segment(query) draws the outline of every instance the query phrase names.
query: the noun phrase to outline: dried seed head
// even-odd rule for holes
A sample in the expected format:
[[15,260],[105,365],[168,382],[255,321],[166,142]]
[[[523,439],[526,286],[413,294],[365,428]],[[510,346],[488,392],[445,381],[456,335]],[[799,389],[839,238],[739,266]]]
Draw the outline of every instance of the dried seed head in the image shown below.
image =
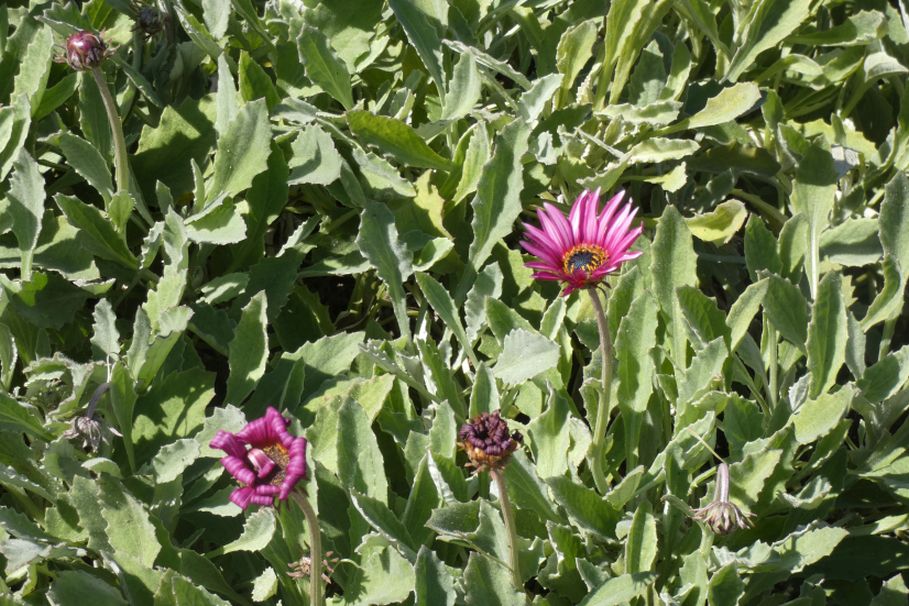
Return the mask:
[[469,460],[469,466],[475,467],[479,471],[502,468],[508,461],[511,455],[523,441],[520,432],[514,432],[510,434],[506,421],[500,417],[500,413],[497,411],[492,413],[483,413],[467,422],[460,428],[458,436],[458,445],[467,453]]
[[149,38],[163,31],[166,21],[166,16],[154,6],[140,5],[137,4],[135,8],[135,23],[134,30],[140,31],[148,38]]
[[69,439],[80,438],[83,443],[83,447],[93,452],[97,451],[102,443],[110,443],[112,435],[120,436],[121,434],[115,429],[108,426],[102,421],[97,419],[92,416],[79,416],[74,419],[70,428],[63,433],[63,437]]
[[99,66],[108,55],[108,48],[99,35],[81,29],[66,39],[65,60],[75,70],[87,70]]
[[727,534],[737,529],[745,529],[751,526],[750,518],[754,515],[744,513],[733,503],[729,499],[729,469],[727,464],[723,462],[718,466],[717,471],[715,498],[711,503],[704,507],[692,510],[692,518],[703,522],[716,534]]

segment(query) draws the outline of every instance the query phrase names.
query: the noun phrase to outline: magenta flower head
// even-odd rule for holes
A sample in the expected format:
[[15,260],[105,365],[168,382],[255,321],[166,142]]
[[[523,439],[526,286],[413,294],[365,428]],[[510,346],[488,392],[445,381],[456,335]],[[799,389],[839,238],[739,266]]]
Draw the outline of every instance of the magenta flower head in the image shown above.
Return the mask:
[[67,37],[65,49],[65,61],[75,70],[87,70],[98,66],[108,55],[108,48],[99,35],[87,31],[81,30]]
[[224,450],[227,454],[220,462],[241,485],[230,495],[230,500],[244,509],[251,503],[266,506],[273,505],[275,496],[282,501],[288,498],[298,481],[306,477],[307,469],[305,456],[307,444],[306,438],[292,436],[287,429],[288,421],[273,407],[269,407],[264,417],[251,421],[240,431],[235,434],[220,430],[210,443],[210,447]]
[[567,217],[554,205],[547,203],[537,211],[540,227],[524,223],[527,238],[519,243],[525,250],[539,259],[525,264],[536,271],[533,275],[535,279],[560,281],[565,284],[562,295],[567,295],[576,289],[594,286],[621,266],[624,262],[639,257],[641,252],[630,251],[630,247],[642,232],[642,226],[632,228],[631,224],[637,211],[630,203],[621,204],[625,192],[619,192],[608,201],[602,210],[598,212],[600,194],[598,189],[594,191],[585,190],[574,202]]

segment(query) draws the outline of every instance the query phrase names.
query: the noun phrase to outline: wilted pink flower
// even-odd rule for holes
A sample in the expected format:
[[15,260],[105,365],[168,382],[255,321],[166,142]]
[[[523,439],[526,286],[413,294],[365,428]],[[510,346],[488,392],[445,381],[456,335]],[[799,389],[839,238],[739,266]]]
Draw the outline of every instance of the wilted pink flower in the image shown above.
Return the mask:
[[99,35],[81,30],[67,37],[65,52],[65,61],[75,70],[86,70],[98,66],[108,54],[108,48]]
[[608,201],[602,211],[597,213],[600,193],[598,189],[594,191],[585,190],[574,202],[567,217],[554,205],[545,202],[543,209],[537,211],[540,227],[524,223],[527,238],[519,243],[528,252],[538,257],[539,261],[527,262],[527,267],[536,270],[532,277],[542,280],[553,280],[565,283],[562,295],[567,295],[576,289],[592,286],[602,281],[606,275],[618,269],[624,262],[638,257],[642,253],[628,250],[643,230],[641,226],[632,228],[631,224],[637,211],[630,203],[620,205],[625,192],[619,192]]
[[240,431],[235,434],[225,431],[219,431],[209,445],[225,451],[227,455],[220,462],[241,485],[230,495],[230,500],[244,509],[251,503],[267,506],[273,505],[275,496],[280,500],[286,500],[298,481],[305,478],[307,470],[305,456],[307,442],[305,438],[292,436],[287,429],[288,421],[273,407],[269,407],[264,417],[251,421]]

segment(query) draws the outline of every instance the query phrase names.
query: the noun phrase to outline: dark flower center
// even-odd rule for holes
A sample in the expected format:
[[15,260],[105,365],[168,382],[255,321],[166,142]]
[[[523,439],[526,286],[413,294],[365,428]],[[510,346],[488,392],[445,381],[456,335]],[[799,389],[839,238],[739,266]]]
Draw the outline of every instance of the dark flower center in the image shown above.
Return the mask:
[[603,265],[607,259],[607,255],[604,249],[597,245],[585,244],[581,244],[573,247],[563,255],[563,268],[566,273],[572,274],[579,270],[585,271],[588,275]]

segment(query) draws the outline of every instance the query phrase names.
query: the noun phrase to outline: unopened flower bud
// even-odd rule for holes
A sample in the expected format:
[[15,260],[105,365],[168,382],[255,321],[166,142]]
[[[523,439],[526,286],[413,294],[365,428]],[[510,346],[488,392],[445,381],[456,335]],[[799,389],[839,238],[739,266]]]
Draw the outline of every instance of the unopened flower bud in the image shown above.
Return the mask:
[[108,48],[99,35],[87,31],[81,30],[67,37],[66,44],[66,62],[75,70],[88,70],[101,64],[108,54]]
[[466,423],[460,428],[458,436],[458,445],[467,453],[469,460],[469,465],[480,471],[502,468],[508,461],[511,455],[518,447],[522,440],[521,433],[515,432],[510,434],[506,421],[501,418],[499,411],[490,414],[485,412]]

